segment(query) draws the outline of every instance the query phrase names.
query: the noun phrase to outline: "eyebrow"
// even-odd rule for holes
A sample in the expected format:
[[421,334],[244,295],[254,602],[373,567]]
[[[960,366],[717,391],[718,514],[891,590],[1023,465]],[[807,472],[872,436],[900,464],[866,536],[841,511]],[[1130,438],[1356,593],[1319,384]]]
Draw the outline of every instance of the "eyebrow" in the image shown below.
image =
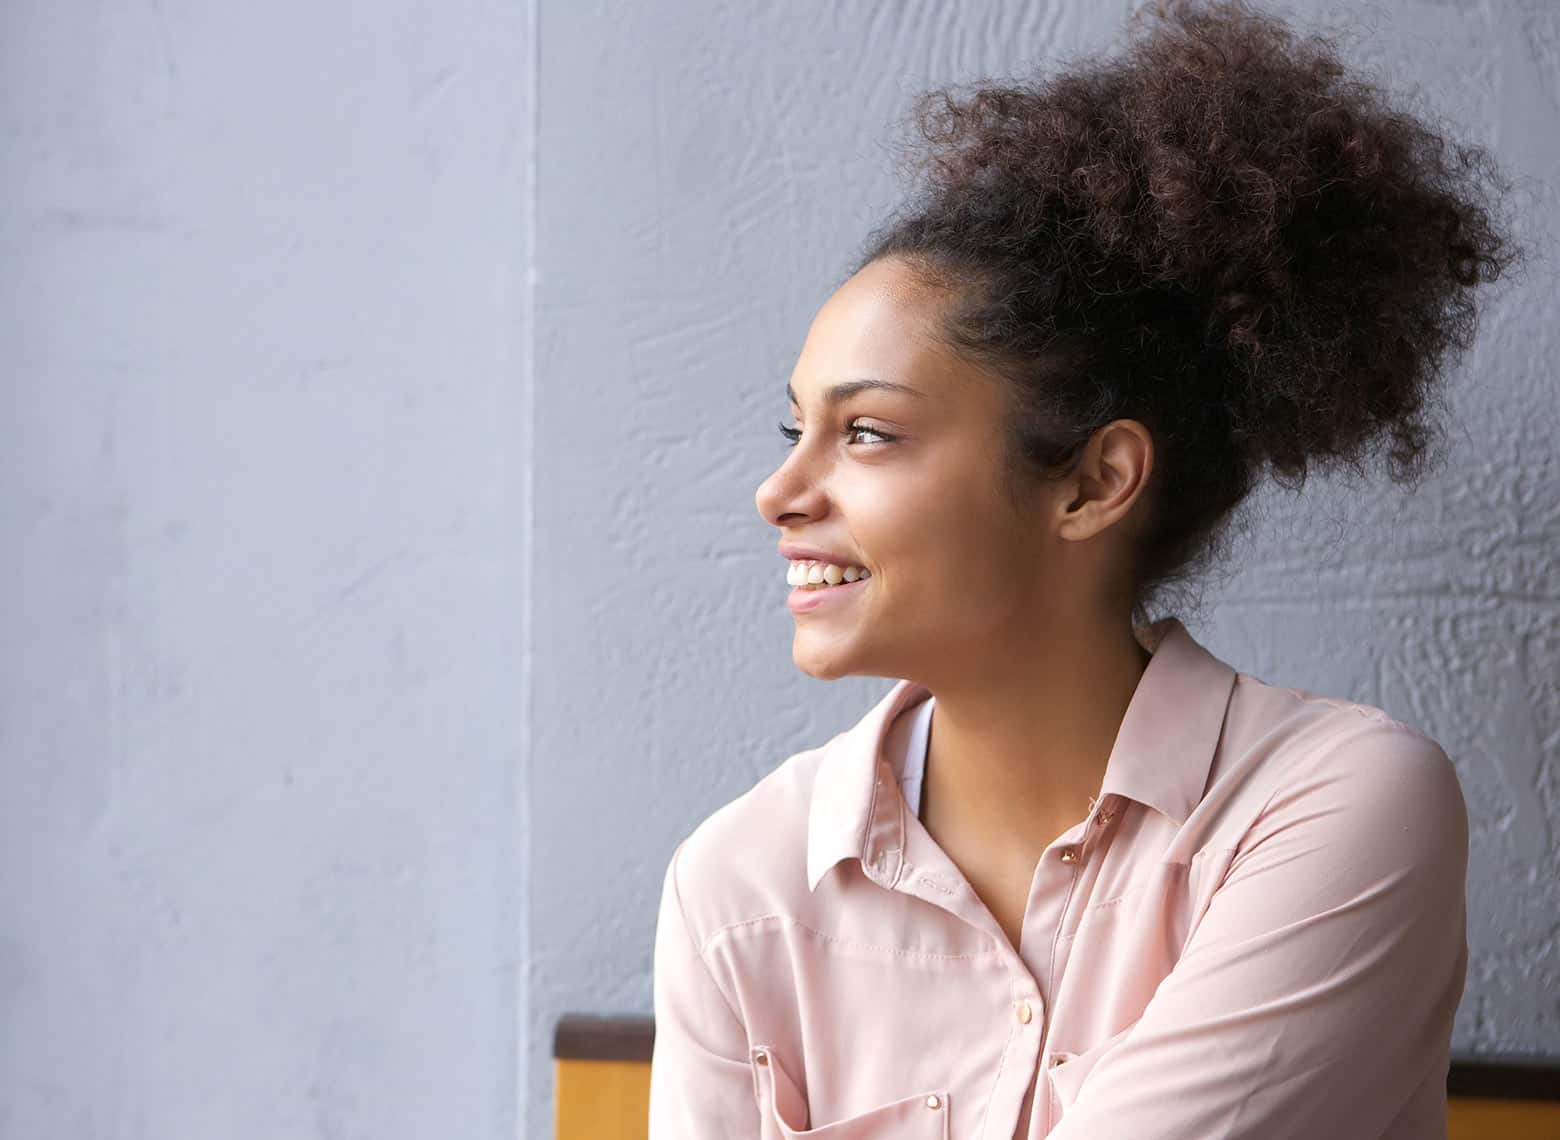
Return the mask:
[[[826,406],[833,407],[860,391],[873,390],[884,390],[923,399],[927,395],[923,392],[907,385],[874,378],[863,378],[841,382],[824,391],[824,402]],[[791,404],[801,406],[791,385],[787,382],[786,391]]]

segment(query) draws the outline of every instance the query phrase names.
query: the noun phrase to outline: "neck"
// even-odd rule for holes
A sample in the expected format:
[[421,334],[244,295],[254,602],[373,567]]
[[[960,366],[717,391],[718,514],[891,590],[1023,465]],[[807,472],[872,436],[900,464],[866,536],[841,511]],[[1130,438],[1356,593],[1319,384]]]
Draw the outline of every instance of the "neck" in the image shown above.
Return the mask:
[[[923,782],[922,819],[935,836],[939,827],[964,836],[977,836],[992,857],[1034,858],[1062,832],[1086,817],[1091,800],[1098,794],[1121,722],[1150,657],[1127,624],[1116,627],[1069,627],[1048,632],[1043,638],[1009,642],[1008,651],[983,652],[976,668],[961,667],[951,679],[928,685],[936,699]],[[1052,653],[1033,653],[1036,643],[1056,647]]]

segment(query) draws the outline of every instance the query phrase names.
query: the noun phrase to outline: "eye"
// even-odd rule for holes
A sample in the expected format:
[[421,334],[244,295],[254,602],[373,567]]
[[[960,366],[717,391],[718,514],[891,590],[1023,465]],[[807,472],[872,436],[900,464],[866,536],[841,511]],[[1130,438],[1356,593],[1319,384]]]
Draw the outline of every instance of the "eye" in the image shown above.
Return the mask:
[[845,435],[849,437],[861,433],[876,436],[878,440],[886,442],[892,441],[895,437],[863,425],[858,425],[858,422],[853,420],[845,429]]
[[[861,433],[877,437],[877,441],[886,442],[892,442],[896,437],[861,424],[857,420],[853,420],[843,428],[842,434],[848,439]],[[801,438],[802,430],[780,423],[778,427],[782,435],[790,441],[790,446],[794,446]]]

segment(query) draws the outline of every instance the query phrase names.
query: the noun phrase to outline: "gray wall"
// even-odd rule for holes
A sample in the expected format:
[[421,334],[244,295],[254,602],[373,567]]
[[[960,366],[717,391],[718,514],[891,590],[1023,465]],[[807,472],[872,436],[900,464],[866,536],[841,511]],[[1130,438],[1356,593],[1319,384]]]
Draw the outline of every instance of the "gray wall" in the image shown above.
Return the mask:
[[[791,666],[782,567],[751,495],[782,455],[783,386],[810,320],[858,239],[897,196],[883,144],[893,118],[920,85],[1014,72],[1113,40],[1126,3],[487,3],[90,6],[31,1],[0,14],[0,335],[6,444],[0,451],[4,647],[0,708],[0,1137],[550,1137],[553,1027],[563,1012],[649,1013],[654,907],[669,851],[700,819],[783,760],[853,721],[888,680],[812,681]],[[1264,492],[1262,520],[1194,632],[1235,666],[1275,682],[1369,701],[1435,735],[1457,761],[1473,816],[1470,973],[1456,1047],[1559,1054],[1560,801],[1552,764],[1560,743],[1560,493],[1552,266],[1542,263],[1492,309],[1448,396],[1457,431],[1450,468],[1414,492],[1314,479],[1301,500]],[[1560,218],[1560,11],[1546,0],[1478,6],[1387,0],[1372,7],[1355,57],[1417,90],[1518,175],[1538,237]],[[1356,5],[1292,4],[1309,21]]]
[[440,3],[94,4],[8,0],[0,9],[0,546],[5,587],[0,596],[0,1138],[14,1140],[511,1137],[517,1134],[525,883],[527,695],[534,25],[526,6],[467,0]]

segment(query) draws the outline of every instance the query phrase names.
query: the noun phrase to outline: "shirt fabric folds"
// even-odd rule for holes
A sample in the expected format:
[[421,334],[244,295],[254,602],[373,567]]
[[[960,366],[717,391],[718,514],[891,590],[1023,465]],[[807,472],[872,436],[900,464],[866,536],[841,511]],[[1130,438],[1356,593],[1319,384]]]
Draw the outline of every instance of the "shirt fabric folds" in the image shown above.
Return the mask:
[[1415,1140],[1446,1135],[1446,1084],[1452,1024],[1466,975],[1467,811],[1453,764],[1434,739],[1370,706],[1269,684],[1218,660],[1172,616],[1134,633],[1152,656],[1127,709],[1091,810],[1049,844],[1034,870],[1017,948],[916,816],[931,706],[926,688],[901,680],[856,724],[818,747],[791,755],[745,793],[710,813],[676,848],[665,871],[654,948],[654,1037],[649,1108],[649,1140],[1029,1140],[1344,1140]]

